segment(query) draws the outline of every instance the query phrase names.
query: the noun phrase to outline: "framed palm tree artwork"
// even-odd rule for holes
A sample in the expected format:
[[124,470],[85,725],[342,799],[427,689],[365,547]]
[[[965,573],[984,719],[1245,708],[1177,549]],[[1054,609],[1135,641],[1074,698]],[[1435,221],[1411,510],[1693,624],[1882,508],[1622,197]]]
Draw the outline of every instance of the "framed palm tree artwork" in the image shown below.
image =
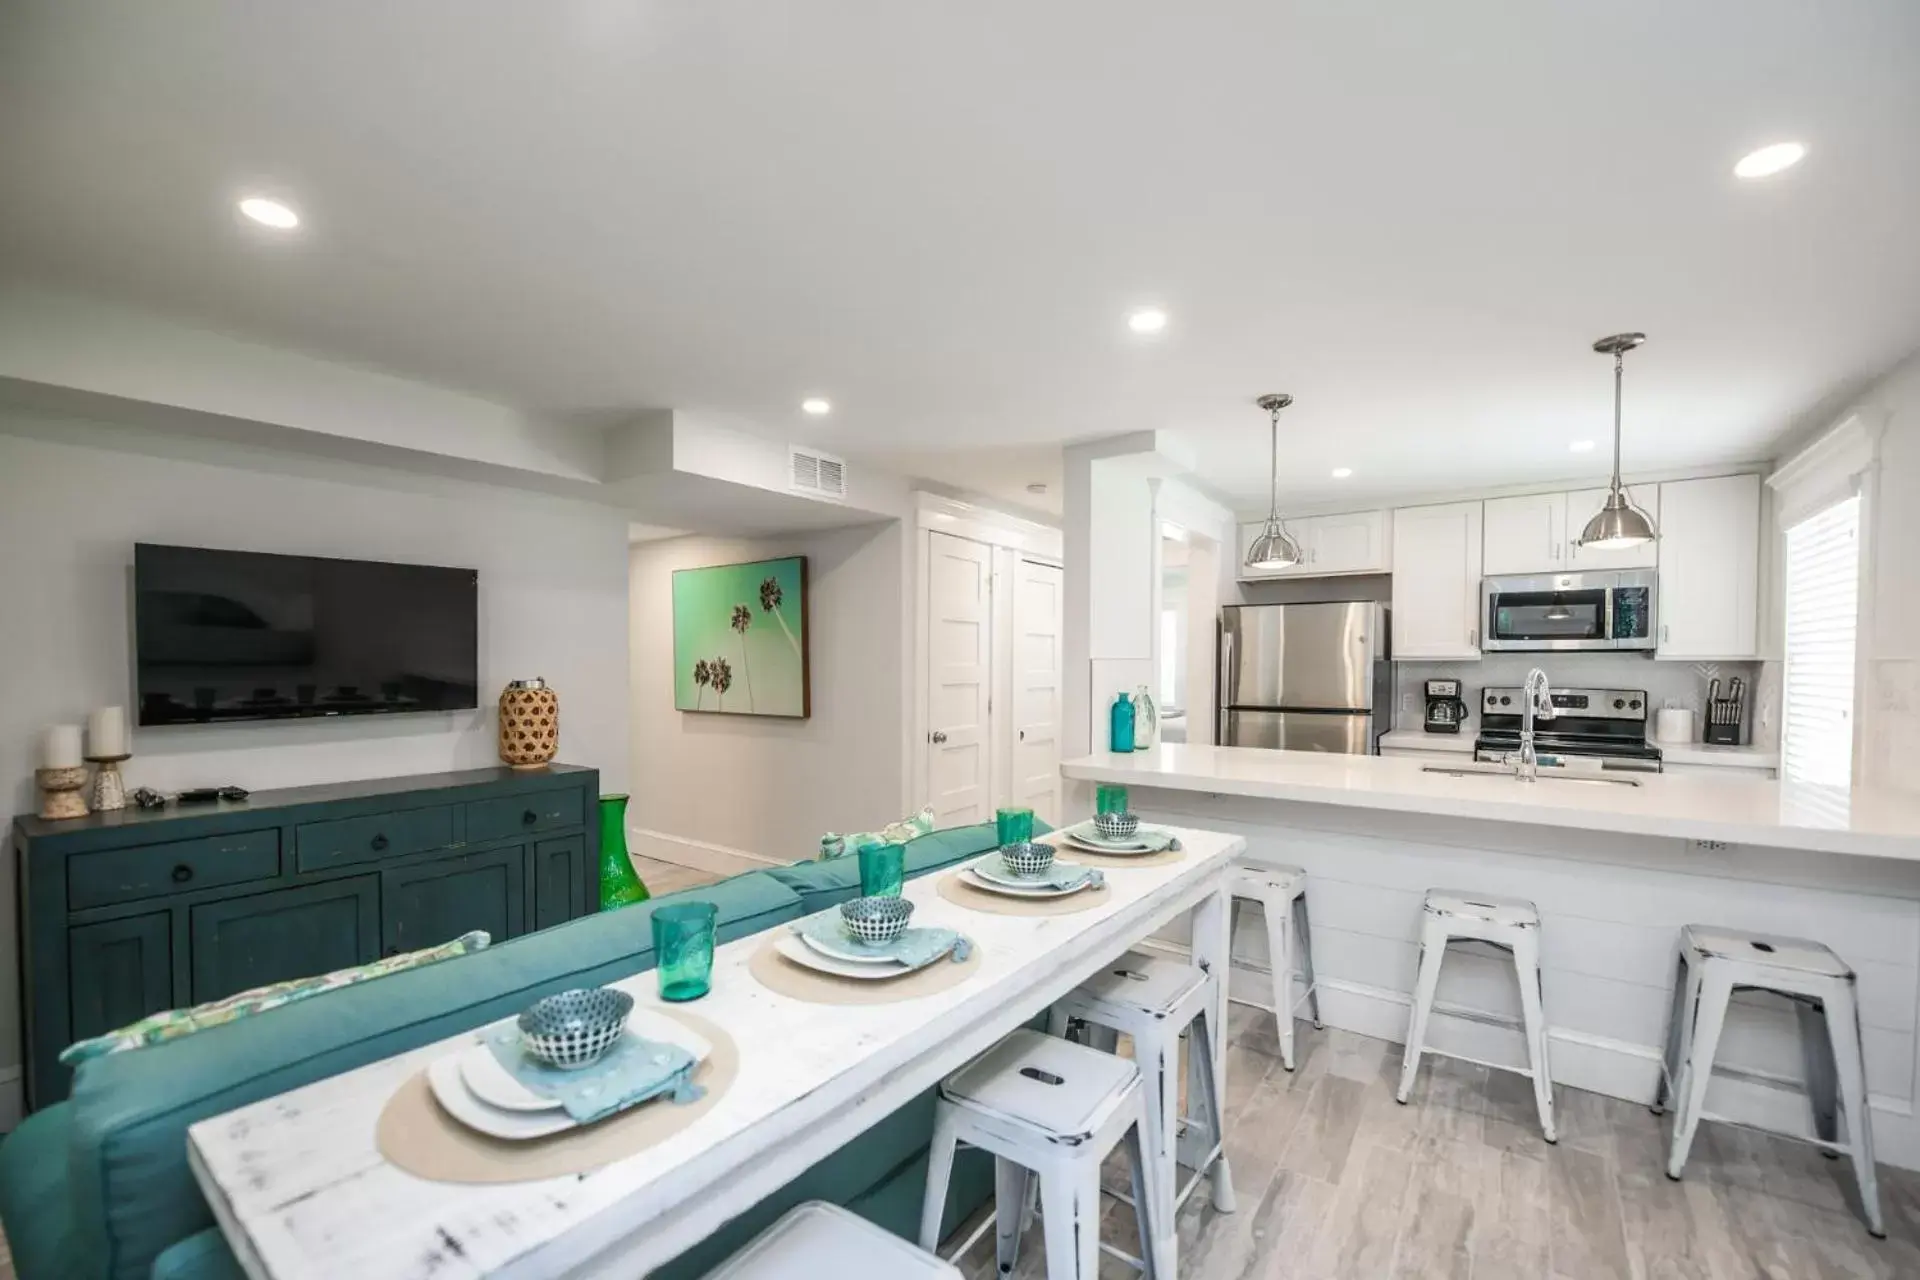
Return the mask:
[[675,705],[678,710],[719,714],[807,718],[810,714],[807,577],[807,557],[794,557],[680,570],[672,574],[672,609]]

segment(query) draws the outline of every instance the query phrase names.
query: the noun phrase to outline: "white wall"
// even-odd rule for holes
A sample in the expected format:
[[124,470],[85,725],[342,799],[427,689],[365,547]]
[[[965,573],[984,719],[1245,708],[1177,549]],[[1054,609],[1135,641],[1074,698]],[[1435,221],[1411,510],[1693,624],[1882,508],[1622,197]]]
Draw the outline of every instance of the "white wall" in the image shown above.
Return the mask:
[[1871,390],[1854,409],[1881,427],[1878,469],[1869,516],[1870,579],[1865,585],[1870,616],[1865,618],[1858,653],[1862,666],[1861,757],[1856,766],[1858,783],[1920,791],[1920,646],[1920,358],[1916,356]]
[[[610,789],[624,781],[627,764],[626,514],[611,508],[458,482],[433,482],[370,468],[168,440],[150,433],[0,413],[0,613],[0,667],[7,675],[0,707],[0,777],[10,813],[30,809],[37,735],[47,723],[83,721],[88,709],[115,702],[131,707],[128,598],[135,541],[470,566],[480,571],[480,710],[320,722],[136,730],[127,783],[161,789],[229,782],[260,789],[497,764],[491,703],[507,679],[541,674],[555,685],[562,699],[560,758],[601,768]],[[13,872],[0,876],[0,1069],[19,1060]]]
[[[629,824],[640,831],[634,850],[710,866],[706,856],[731,851],[780,862],[813,857],[822,832],[865,830],[899,818],[905,810],[906,671],[908,660],[906,533],[901,522],[755,539],[680,538],[635,545],[631,552],[631,728],[634,749]],[[811,697],[812,715],[805,721],[681,712],[672,705],[671,577],[673,570],[791,555],[808,556]],[[647,832],[671,838],[664,846]]]

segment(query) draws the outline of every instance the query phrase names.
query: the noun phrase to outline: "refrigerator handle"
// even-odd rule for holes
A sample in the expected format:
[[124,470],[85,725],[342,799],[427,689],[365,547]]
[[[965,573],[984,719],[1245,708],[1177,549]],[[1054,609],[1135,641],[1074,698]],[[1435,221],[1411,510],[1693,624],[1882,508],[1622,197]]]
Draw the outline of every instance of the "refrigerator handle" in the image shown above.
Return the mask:
[[1216,692],[1217,713],[1214,740],[1217,745],[1225,745],[1228,699],[1228,678],[1233,662],[1233,632],[1222,625],[1220,632],[1219,663]]

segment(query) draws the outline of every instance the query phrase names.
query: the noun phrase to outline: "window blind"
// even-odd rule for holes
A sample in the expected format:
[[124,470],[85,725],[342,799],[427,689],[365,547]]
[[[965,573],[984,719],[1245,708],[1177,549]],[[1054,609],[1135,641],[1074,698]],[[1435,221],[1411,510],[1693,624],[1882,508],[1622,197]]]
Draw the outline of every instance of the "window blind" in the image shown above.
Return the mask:
[[1856,495],[1789,526],[1786,532],[1783,776],[1795,780],[1843,786],[1851,785],[1858,595],[1860,498]]

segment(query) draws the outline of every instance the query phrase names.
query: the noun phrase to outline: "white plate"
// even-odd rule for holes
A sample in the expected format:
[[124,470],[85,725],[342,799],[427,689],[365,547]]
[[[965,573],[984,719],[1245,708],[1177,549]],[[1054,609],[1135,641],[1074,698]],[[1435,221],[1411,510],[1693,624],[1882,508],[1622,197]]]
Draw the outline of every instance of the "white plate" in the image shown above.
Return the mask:
[[897,962],[889,961],[884,966],[863,962],[848,962],[832,958],[809,947],[804,940],[790,932],[784,932],[774,943],[779,954],[799,965],[828,974],[862,980],[884,980],[905,976],[911,972]]
[[[502,1066],[486,1043],[477,1043],[454,1056],[459,1064],[460,1075],[469,1092],[482,1103],[501,1110],[520,1113],[540,1113],[558,1110],[563,1104],[556,1100],[545,1098],[527,1088]],[[676,1019],[644,1007],[636,1007],[628,1016],[627,1031],[643,1038],[684,1048],[697,1063],[706,1059],[712,1052],[709,1042]]]
[[[967,869],[983,880],[1012,889],[1032,891],[1056,888],[1046,877],[1021,877],[1007,870],[997,857],[990,856],[970,865]],[[1069,864],[1057,863],[1047,871],[1050,877],[1055,867],[1069,870]],[[1081,887],[1089,877],[1083,868],[1080,883],[1074,887]]]
[[461,1069],[461,1055],[456,1053],[437,1058],[428,1068],[429,1083],[437,1101],[456,1121],[476,1131],[507,1140],[525,1140],[547,1136],[576,1127],[575,1121],[563,1110],[535,1112],[511,1111],[488,1105],[473,1094],[466,1085]]
[[896,965],[900,962],[888,955],[871,955],[834,945],[832,939],[820,939],[803,933],[796,935],[805,946],[818,955],[837,962],[861,965]]
[[1073,847],[1115,856],[1143,855],[1161,851],[1152,847],[1152,843],[1135,837],[1119,842],[1107,842],[1096,836],[1083,835],[1074,829],[1063,833],[1064,840]]
[[973,887],[991,893],[1012,898],[1038,899],[1063,897],[1086,890],[1090,885],[1085,881],[1073,888],[1061,889],[1045,886],[1034,888],[1017,888],[990,880],[975,873],[970,866],[962,871],[963,881]]

